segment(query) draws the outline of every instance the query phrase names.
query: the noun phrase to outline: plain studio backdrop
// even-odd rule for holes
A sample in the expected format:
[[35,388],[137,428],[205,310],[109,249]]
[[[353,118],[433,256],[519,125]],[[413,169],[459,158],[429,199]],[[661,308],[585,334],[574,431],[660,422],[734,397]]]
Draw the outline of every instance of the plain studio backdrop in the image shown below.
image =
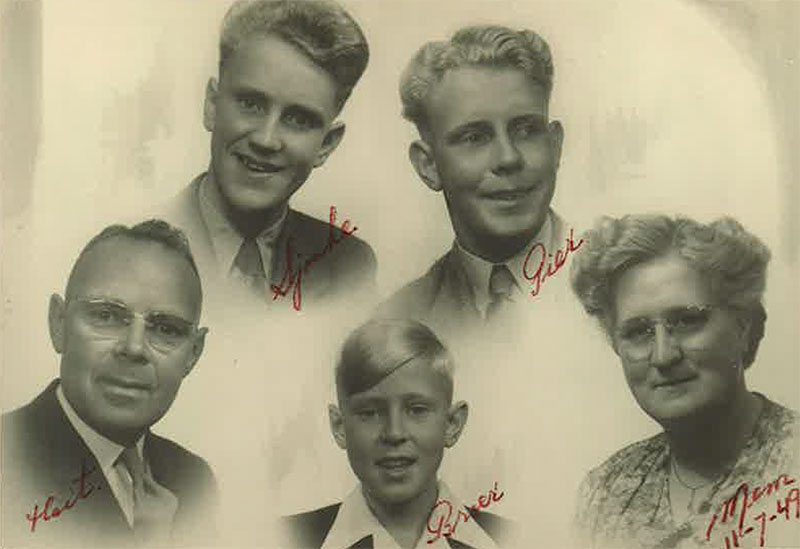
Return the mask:
[[[366,33],[371,51],[370,65],[341,115],[348,127],[341,147],[292,199],[294,207],[325,219],[331,204],[358,226],[358,234],[372,245],[379,259],[379,288],[383,297],[424,272],[453,239],[442,196],[427,189],[413,171],[406,155],[416,130],[400,116],[398,77],[415,50],[427,40],[444,39],[465,23],[493,22],[534,29],[550,42],[556,66],[551,115],[565,125],[565,144],[553,207],[579,231],[600,215],[650,211],[685,214],[703,220],[732,215],[773,249],[766,300],[769,318],[760,352],[748,377],[750,386],[795,409],[800,405],[799,373],[798,201],[798,4],[794,2],[636,1],[502,2],[380,1],[346,2]],[[205,84],[216,72],[218,28],[229,3],[210,1],[7,1],[2,4],[0,116],[3,206],[2,263],[2,362],[0,400],[4,412],[30,401],[59,370],[47,333],[46,314],[49,294],[62,291],[70,267],[85,242],[107,224],[137,218],[174,195],[207,167],[209,142],[201,117]],[[343,453],[335,447],[326,427],[332,367],[338,345],[357,319],[314,330],[298,319],[266,328],[252,324],[211,326],[208,349],[157,430],[207,457],[218,473],[228,506],[257,505],[262,492],[276,492],[267,515],[315,507],[341,498],[354,483]],[[560,495],[548,495],[553,521],[570,516],[569,497],[582,474],[621,446],[658,430],[631,399],[616,358],[592,323],[578,315],[566,334],[559,322],[576,311],[541,310],[554,318],[530,338],[550,342],[549,351],[528,362],[521,352],[503,361],[517,399],[541,402],[535,417],[520,412],[497,394],[482,394],[477,381],[497,367],[491,356],[466,358],[457,381],[475,402],[465,438],[447,457],[443,473],[468,501],[511,473],[485,469],[504,447],[541,460],[527,465],[557,479]],[[506,485],[508,515],[520,517],[539,496]],[[499,341],[492,348],[511,347],[516,343]],[[553,392],[567,395],[560,406]]]

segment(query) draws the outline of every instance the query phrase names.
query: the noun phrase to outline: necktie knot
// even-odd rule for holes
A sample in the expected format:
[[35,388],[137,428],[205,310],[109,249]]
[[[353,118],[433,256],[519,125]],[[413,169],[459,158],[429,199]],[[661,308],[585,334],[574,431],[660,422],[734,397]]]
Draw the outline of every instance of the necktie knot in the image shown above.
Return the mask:
[[153,478],[149,470],[145,469],[145,464],[136,447],[132,446],[124,449],[118,459],[127,469],[131,476],[133,487],[133,520],[132,524],[135,540],[137,546],[147,546],[153,543],[163,543],[170,539],[172,526],[178,505],[177,497],[166,488],[157,483]]
[[515,280],[509,268],[504,264],[495,264],[492,268],[489,280],[489,294],[492,300],[505,299],[509,299],[516,284]]
[[136,446],[131,446],[124,449],[118,458],[126,467],[131,477],[134,490],[134,495],[143,488],[145,474],[143,461],[138,452]]
[[243,242],[234,260],[234,264],[241,273],[248,277],[254,277],[265,278],[265,274],[264,267],[259,247],[255,239],[250,238],[246,238]]
[[506,310],[511,302],[511,298],[513,290],[516,285],[515,279],[508,267],[504,264],[495,264],[492,268],[489,280],[489,295],[490,299],[486,313],[486,317],[487,321],[492,319],[501,314],[501,311]]

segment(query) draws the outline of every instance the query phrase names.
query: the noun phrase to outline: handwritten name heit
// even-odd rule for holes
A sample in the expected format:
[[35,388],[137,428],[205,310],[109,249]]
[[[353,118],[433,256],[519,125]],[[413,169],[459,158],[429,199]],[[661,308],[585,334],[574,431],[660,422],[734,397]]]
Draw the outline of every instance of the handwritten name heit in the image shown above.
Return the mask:
[[[287,239],[286,250],[286,264],[284,272],[279,283],[270,285],[274,300],[285,297],[291,292],[293,309],[300,312],[302,305],[302,284],[303,276],[307,274],[312,266],[328,254],[345,239],[353,235],[358,227],[351,225],[351,221],[347,218],[338,228],[341,234],[337,236],[337,208],[332,205],[329,211],[328,238],[322,249],[315,253],[303,259],[300,254],[293,254],[292,239]],[[298,263],[295,265],[295,255]]]
[[530,295],[535,298],[540,292],[546,281],[557,273],[565,264],[571,253],[577,251],[584,243],[584,239],[574,242],[574,229],[571,228],[564,248],[557,248],[555,254],[549,253],[543,243],[536,243],[531,247],[526,256],[522,268],[523,276],[531,285]]
[[81,465],[81,471],[79,477],[72,480],[72,484],[77,484],[77,491],[70,485],[71,496],[66,499],[60,507],[55,504],[55,496],[52,494],[48,496],[41,511],[38,504],[34,504],[33,510],[25,515],[26,520],[30,522],[30,531],[35,532],[39,519],[45,522],[59,518],[62,514],[71,509],[80,501],[85,499],[95,491],[100,486],[95,486],[88,482],[88,477],[96,471],[96,466],[88,470],[84,461]]

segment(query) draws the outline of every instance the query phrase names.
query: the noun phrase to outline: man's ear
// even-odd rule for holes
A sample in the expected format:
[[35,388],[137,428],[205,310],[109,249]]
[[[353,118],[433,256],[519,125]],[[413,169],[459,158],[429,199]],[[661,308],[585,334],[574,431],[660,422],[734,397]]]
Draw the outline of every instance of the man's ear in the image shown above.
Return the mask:
[[561,159],[562,150],[564,135],[563,125],[557,120],[552,120],[548,126],[548,131],[551,141],[551,147],[553,155],[553,163],[556,169],[559,167]]
[[209,329],[204,327],[199,329],[193,337],[190,360],[187,363],[183,376],[186,377],[193,369],[203,352],[205,343],[205,338]]
[[216,105],[218,94],[218,83],[216,79],[212,77],[209,80],[206,86],[203,114],[203,125],[207,131],[212,132],[215,126],[216,112]]
[[425,140],[420,139],[413,141],[409,147],[409,158],[416,172],[426,185],[432,190],[438,192],[442,190],[442,186],[435,160],[431,146]]
[[346,441],[343,416],[341,410],[335,405],[330,404],[329,407],[329,421],[332,434],[338,446],[343,449],[346,449]]
[[63,298],[57,294],[52,294],[49,301],[48,320],[49,331],[53,347],[58,354],[62,353],[64,348],[65,316],[66,304]]
[[449,448],[455,445],[459,438],[466,424],[468,416],[468,404],[464,401],[459,401],[452,405],[448,413],[446,430],[445,431],[445,446]]
[[345,133],[345,123],[342,121],[335,121],[332,125],[324,137],[322,144],[316,155],[314,166],[316,168],[320,167],[341,142]]

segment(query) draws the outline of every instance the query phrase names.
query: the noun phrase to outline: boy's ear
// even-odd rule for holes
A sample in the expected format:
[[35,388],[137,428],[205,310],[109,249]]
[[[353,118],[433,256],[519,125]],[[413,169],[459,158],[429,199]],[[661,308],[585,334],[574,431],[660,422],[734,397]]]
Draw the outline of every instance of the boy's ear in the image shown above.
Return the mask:
[[345,125],[343,121],[335,121],[332,125],[323,139],[322,144],[317,152],[313,166],[316,168],[320,167],[341,142],[345,133]]
[[48,312],[48,326],[52,344],[55,350],[59,354],[63,353],[64,346],[64,329],[66,304],[64,299],[58,294],[52,294],[50,298]]
[[338,446],[343,449],[346,449],[346,441],[345,432],[342,413],[338,407],[334,405],[329,405],[329,421],[332,434]]
[[447,424],[445,432],[445,446],[449,448],[455,445],[459,438],[466,424],[468,416],[468,404],[464,401],[459,401],[452,405],[448,413]]
[[426,185],[432,190],[438,192],[442,190],[442,186],[432,149],[428,143],[421,139],[413,141],[409,147],[409,158],[416,172]]
[[212,77],[209,80],[206,86],[203,114],[203,124],[205,129],[210,132],[214,131],[216,115],[216,104],[218,92],[218,83],[216,79]]

